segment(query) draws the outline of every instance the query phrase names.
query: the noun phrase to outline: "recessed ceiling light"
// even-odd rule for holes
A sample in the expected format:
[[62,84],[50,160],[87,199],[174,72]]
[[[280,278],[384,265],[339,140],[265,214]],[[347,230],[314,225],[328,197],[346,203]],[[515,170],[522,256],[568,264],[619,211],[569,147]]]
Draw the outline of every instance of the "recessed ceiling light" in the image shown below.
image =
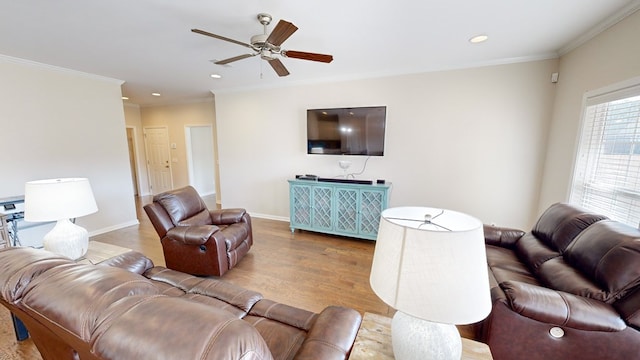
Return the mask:
[[219,79],[223,77],[219,74],[213,73],[215,74],[210,74],[210,77],[212,78]]
[[156,92],[150,94],[157,97],[161,96],[161,94]]
[[129,97],[123,96],[122,95],[122,100],[129,100]]
[[489,37],[487,36],[489,35],[482,34],[473,37],[469,39],[469,42],[474,43],[481,43],[487,41]]

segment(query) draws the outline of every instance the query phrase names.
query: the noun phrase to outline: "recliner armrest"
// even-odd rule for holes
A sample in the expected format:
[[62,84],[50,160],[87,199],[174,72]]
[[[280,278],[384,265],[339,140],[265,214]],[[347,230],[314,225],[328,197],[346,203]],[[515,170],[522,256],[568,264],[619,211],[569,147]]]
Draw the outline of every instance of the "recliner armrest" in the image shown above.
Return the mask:
[[231,208],[229,209],[209,210],[210,214],[213,224],[218,225],[228,225],[240,222],[245,214],[246,214],[246,210],[241,208]]
[[201,245],[207,242],[211,236],[216,232],[219,231],[219,227],[215,225],[201,225],[199,226],[177,226],[171,229],[167,232],[166,236],[174,240],[179,241],[187,245]]
[[500,285],[512,310],[521,315],[542,322],[582,330],[611,332],[624,330],[627,326],[618,312],[610,305],[600,301],[535,285],[514,281],[505,281]]
[[333,359],[344,359],[348,357],[355,341],[356,336],[362,320],[360,313],[353,309],[337,306],[329,306],[322,311],[317,317],[315,322],[309,330],[307,337],[295,357],[296,360]]
[[485,240],[485,244],[498,246],[508,248],[512,248],[515,244],[525,233],[524,231],[517,229],[493,226],[494,225],[486,225],[486,223],[483,227]]

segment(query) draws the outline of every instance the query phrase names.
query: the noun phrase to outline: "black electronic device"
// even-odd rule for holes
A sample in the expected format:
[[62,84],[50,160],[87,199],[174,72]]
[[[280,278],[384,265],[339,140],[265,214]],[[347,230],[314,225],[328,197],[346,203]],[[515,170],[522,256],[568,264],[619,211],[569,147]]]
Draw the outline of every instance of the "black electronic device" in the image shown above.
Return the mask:
[[319,177],[316,175],[307,174],[305,175],[296,175],[296,179],[301,180],[305,180],[318,181]]
[[386,116],[386,106],[337,108],[327,109],[307,109],[307,154],[346,155],[384,156],[384,151]]
[[378,184],[385,184],[385,180],[383,179],[377,179],[376,182]]
[[318,178],[318,181],[323,182],[344,183],[359,184],[372,185],[374,181],[370,180],[358,180],[354,179],[334,178]]

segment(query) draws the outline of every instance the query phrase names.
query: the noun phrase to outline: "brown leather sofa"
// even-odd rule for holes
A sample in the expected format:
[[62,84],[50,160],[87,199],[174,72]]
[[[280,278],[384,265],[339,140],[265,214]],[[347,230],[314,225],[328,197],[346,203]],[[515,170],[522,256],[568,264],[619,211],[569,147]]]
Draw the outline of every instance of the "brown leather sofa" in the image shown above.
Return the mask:
[[188,186],[183,188],[155,195],[152,203],[145,205],[144,209],[160,238],[167,268],[195,275],[208,275],[221,276],[236,265],[248,252],[253,243],[251,219],[245,209],[234,209],[208,210],[205,203],[193,187]]
[[344,359],[348,357],[361,321],[360,313],[350,308],[330,306],[318,314],[265,299],[257,292],[241,288],[222,280],[201,278],[161,267],[154,267],[151,260],[136,252],[129,252],[97,265],[83,265],[46,251],[28,248],[10,248],[0,251],[0,302],[23,321],[44,359],[217,359],[302,359],[315,360]]
[[569,204],[556,203],[544,212],[530,232],[498,227],[485,226],[485,236],[493,305],[491,315],[476,327],[478,339],[488,344],[495,360],[520,359],[536,360],[563,359],[599,360],[606,359],[640,359],[640,234],[638,230]]

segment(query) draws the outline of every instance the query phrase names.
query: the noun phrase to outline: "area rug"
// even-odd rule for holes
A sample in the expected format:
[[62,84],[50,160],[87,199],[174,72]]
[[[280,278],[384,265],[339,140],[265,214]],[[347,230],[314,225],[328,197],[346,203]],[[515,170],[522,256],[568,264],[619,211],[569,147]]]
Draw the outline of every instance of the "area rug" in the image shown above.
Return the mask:
[[29,339],[19,343],[16,339],[9,311],[0,305],[0,360],[43,360],[33,342]]

